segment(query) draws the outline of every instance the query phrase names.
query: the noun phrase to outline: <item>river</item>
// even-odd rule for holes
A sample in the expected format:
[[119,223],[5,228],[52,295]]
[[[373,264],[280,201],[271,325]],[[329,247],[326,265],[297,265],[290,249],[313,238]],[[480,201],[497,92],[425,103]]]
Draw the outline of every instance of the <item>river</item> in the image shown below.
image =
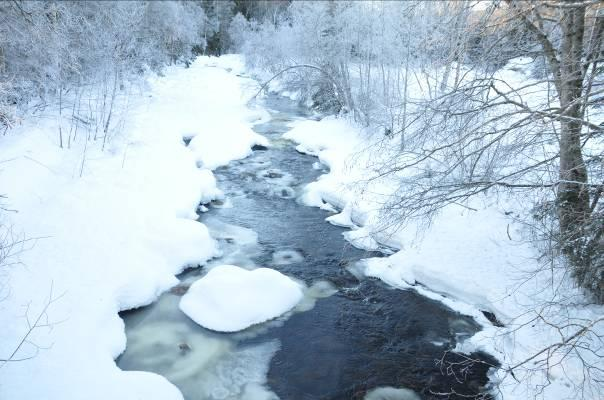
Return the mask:
[[[273,268],[304,283],[308,288],[302,303],[291,312],[272,321],[230,334],[212,332],[194,323],[179,310],[177,302],[190,284],[204,275],[207,267],[189,270],[180,275],[181,284],[149,306],[123,313],[128,341],[127,349],[118,360],[118,366],[125,370],[143,370],[159,373],[178,386],[187,400],[233,399],[250,400],[279,398],[283,400],[322,399],[423,399],[464,398],[469,395],[487,395],[484,388],[488,383],[486,363],[478,362],[467,368],[466,358],[451,351],[457,343],[481,329],[473,320],[411,290],[395,289],[376,279],[356,276],[349,268],[362,258],[383,256],[384,252],[368,252],[352,247],[342,236],[343,229],[324,222],[329,212],[300,204],[296,199],[304,186],[325,172],[314,157],[298,153],[293,143],[280,138],[292,121],[314,117],[305,109],[287,98],[271,95],[262,100],[272,119],[253,128],[270,139],[272,146],[266,149],[257,148],[250,157],[232,163],[215,171],[219,186],[226,193],[226,201],[208,204],[209,211],[199,216],[220,244],[223,255],[208,265],[233,264],[249,268],[261,266]],[[490,363],[495,361],[483,354],[472,354],[473,358]],[[379,387],[407,388],[397,391],[370,392]]]

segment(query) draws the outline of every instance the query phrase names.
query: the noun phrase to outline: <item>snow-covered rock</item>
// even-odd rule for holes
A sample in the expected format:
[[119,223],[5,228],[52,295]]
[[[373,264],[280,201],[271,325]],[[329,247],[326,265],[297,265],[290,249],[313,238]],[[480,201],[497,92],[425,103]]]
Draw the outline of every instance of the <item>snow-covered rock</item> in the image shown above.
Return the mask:
[[420,398],[416,393],[409,389],[403,388],[382,387],[371,390],[367,393],[364,400],[419,400]]
[[304,256],[298,252],[294,250],[282,250],[274,252],[272,257],[272,261],[274,265],[286,265],[301,262],[304,260]]
[[181,300],[180,309],[197,323],[209,329],[224,332],[235,332],[256,324],[275,318],[292,309],[304,296],[300,285],[278,271],[266,268],[259,268],[251,271],[232,265],[221,265],[210,270],[207,275],[195,282]]

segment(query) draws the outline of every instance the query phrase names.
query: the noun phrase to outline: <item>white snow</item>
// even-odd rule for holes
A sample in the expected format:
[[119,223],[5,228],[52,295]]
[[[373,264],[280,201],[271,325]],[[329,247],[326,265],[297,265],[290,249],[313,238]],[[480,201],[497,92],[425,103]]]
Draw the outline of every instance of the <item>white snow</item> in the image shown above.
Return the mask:
[[213,268],[202,278],[195,282],[181,299],[180,306],[181,310],[197,323],[209,329],[224,332],[233,332],[242,330],[250,326],[264,322],[277,317],[292,309],[302,299],[303,295],[301,286],[286,276],[275,270],[267,268],[259,268],[250,271],[233,265],[222,265]]
[[351,228],[356,228],[356,225],[352,221],[351,217],[352,209],[352,204],[348,203],[340,213],[331,216],[326,218],[326,221],[334,225],[342,227]]
[[409,389],[403,388],[384,387],[380,387],[368,391],[363,400],[419,400],[420,398],[416,393]]
[[344,119],[338,119],[331,116],[319,121],[312,120],[298,121],[294,122],[291,130],[285,133],[283,137],[298,143],[297,150],[304,153],[317,156],[321,163],[329,167],[329,173],[320,176],[318,180],[307,185],[302,196],[303,203],[309,206],[314,206],[332,210],[334,206],[341,209],[343,213],[341,217],[330,218],[330,222],[338,224],[348,225],[359,222],[356,215],[357,207],[352,203],[355,197],[351,191],[351,185],[356,185],[358,181],[364,179],[363,171],[358,168],[351,168],[351,162],[357,155],[362,156],[362,151],[365,147],[365,135],[352,123]]
[[343,236],[354,246],[360,249],[368,251],[375,251],[379,249],[379,245],[377,241],[372,237],[372,233],[366,226],[361,228],[345,232],[344,231]]
[[[197,206],[222,196],[210,169],[236,158],[246,157],[254,143],[266,143],[265,139],[251,131],[251,123],[265,117],[265,111],[248,109],[245,104],[256,84],[251,79],[236,77],[243,69],[243,62],[237,55],[218,58],[200,57],[188,68],[176,66],[166,69],[164,77],[150,76],[145,89],[132,88],[130,96],[120,92],[115,109],[115,124],[104,152],[100,140],[84,145],[83,127],[69,149],[58,147],[58,110],[52,107],[46,109],[42,117],[26,117],[19,126],[0,138],[0,186],[7,197],[2,205],[17,212],[4,212],[4,235],[27,240],[13,250],[23,250],[7,261],[15,264],[0,271],[3,285],[0,291],[0,359],[9,357],[27,331],[26,314],[32,324],[52,295],[54,300],[41,319],[43,326],[34,330],[13,358],[27,361],[0,363],[0,399],[145,399],[178,400],[183,397],[174,386],[161,376],[144,372],[125,372],[116,367],[114,360],[125,348],[126,339],[119,311],[148,304],[179,281],[174,276],[187,266],[203,264],[219,253],[205,226],[195,220]],[[183,137],[193,137],[191,149],[184,146]],[[62,120],[64,135],[69,122]]]

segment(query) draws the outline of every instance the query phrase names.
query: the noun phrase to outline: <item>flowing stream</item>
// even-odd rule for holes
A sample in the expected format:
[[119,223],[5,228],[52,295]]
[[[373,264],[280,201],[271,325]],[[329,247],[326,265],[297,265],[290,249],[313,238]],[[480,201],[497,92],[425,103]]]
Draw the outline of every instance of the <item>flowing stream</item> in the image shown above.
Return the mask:
[[[220,187],[226,194],[225,202],[213,202],[200,218],[220,244],[223,255],[203,268],[189,270],[180,275],[181,284],[162,296],[152,305],[123,313],[128,341],[127,349],[118,360],[118,366],[125,370],[143,370],[159,373],[178,386],[187,400],[225,399],[257,400],[266,399],[298,400],[307,399],[363,399],[372,400],[465,398],[469,395],[484,394],[489,367],[480,362],[467,369],[463,357],[451,351],[457,343],[480,329],[474,321],[410,290],[396,290],[376,279],[356,277],[348,268],[360,259],[383,255],[353,248],[342,236],[343,229],[324,222],[329,212],[299,204],[296,199],[303,187],[324,172],[314,157],[298,153],[291,142],[281,139],[291,121],[311,117],[304,108],[284,97],[268,96],[264,101],[272,117],[270,121],[256,126],[254,130],[268,137],[273,145],[267,149],[257,149],[251,157],[230,164],[215,171]],[[178,309],[179,300],[190,284],[204,275],[209,267],[220,264],[233,264],[248,268],[264,266],[276,269],[308,286],[303,301],[292,311],[276,319],[236,333],[225,334],[210,331],[193,322]],[[476,358],[491,363],[495,362],[484,354],[472,354]]]

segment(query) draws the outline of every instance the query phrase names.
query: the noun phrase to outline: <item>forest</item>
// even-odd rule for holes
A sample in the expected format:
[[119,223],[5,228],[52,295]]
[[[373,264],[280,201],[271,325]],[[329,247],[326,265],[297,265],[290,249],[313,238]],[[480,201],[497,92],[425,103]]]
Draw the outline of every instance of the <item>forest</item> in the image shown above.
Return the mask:
[[[224,399],[330,398],[337,399],[599,399],[604,393],[604,5],[598,0],[369,1],[213,0],[187,1],[11,1],[0,1],[0,324],[0,398],[86,398],[93,387],[93,398]],[[358,348],[362,365],[335,350],[317,350],[319,338],[342,335],[341,347]],[[294,330],[310,350],[308,378],[287,368],[300,362],[291,340]],[[419,318],[417,335],[383,324]],[[330,311],[339,323],[332,331],[313,331]],[[331,388],[316,372],[323,369],[342,371]],[[177,314],[189,318],[169,328],[159,325]],[[361,312],[373,315],[367,327],[359,325]],[[409,350],[412,336],[426,354]],[[171,301],[180,296],[179,308],[167,313]],[[176,352],[168,362],[162,346]],[[407,370],[402,358],[418,360]],[[401,292],[418,296],[400,302]],[[89,341],[99,341],[99,350],[91,351]]]

